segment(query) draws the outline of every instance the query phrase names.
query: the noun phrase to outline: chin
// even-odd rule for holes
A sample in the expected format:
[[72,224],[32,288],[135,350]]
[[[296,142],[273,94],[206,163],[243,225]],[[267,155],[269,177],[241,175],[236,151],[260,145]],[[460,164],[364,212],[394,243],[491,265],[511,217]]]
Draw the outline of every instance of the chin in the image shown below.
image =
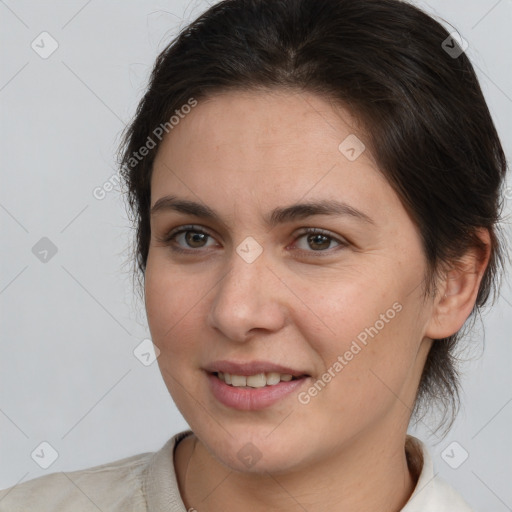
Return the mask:
[[[241,473],[260,474],[270,473],[275,474],[297,468],[307,463],[307,454],[303,448],[312,446],[307,439],[297,439],[282,426],[278,427],[245,428],[241,426],[233,428],[226,424],[227,433],[220,427],[214,431],[208,429],[203,433],[200,429],[192,429],[213,457],[230,470]],[[278,435],[278,429],[282,430]]]

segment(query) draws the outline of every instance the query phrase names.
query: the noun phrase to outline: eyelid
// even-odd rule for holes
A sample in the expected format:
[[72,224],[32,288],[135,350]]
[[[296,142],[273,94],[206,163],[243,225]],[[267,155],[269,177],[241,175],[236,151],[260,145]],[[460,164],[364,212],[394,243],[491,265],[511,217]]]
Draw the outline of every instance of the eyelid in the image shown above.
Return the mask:
[[325,229],[313,227],[304,227],[302,228],[298,228],[299,232],[295,234],[296,237],[301,236],[305,234],[319,234],[324,235],[342,244],[344,243],[346,244],[350,243],[345,238],[330,231]]
[[169,241],[173,237],[178,234],[188,231],[195,231],[206,234],[213,238],[213,235],[206,229],[201,226],[193,224],[195,225],[181,225],[173,229],[165,234],[162,241]]
[[[161,237],[157,237],[157,240],[161,243],[170,244],[176,236],[185,232],[191,231],[207,235],[214,240],[215,237],[210,231],[203,227],[198,225],[182,225],[173,229],[165,234]],[[198,249],[183,249],[184,252],[188,252],[190,251],[194,252],[198,252]],[[180,250],[179,248],[172,247],[173,249]]]

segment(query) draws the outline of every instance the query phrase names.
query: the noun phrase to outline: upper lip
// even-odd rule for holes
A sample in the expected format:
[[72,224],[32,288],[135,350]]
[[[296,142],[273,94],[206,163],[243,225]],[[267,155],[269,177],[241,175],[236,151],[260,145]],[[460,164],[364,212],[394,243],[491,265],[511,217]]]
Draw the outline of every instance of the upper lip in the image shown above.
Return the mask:
[[307,375],[305,372],[269,362],[263,361],[238,362],[224,360],[214,362],[208,365],[204,368],[207,372],[214,373],[218,372],[227,373],[233,375],[246,376],[255,375],[261,373],[270,373],[289,374],[296,377]]

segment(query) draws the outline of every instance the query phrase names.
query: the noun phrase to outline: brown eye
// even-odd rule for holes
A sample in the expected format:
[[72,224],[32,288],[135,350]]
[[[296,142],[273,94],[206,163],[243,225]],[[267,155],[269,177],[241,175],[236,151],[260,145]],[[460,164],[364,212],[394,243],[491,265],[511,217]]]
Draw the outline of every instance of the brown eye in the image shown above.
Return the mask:
[[311,248],[316,249],[325,249],[329,248],[331,241],[328,236],[320,234],[315,234],[311,235],[307,235],[307,241]]
[[331,252],[328,250],[334,247],[330,246],[333,242],[337,244],[334,248],[338,246],[345,247],[349,245],[347,242],[334,236],[328,232],[315,228],[307,228],[297,238],[297,240],[305,239],[305,247],[299,248],[301,252],[318,253]]
[[183,226],[172,231],[161,241],[168,245],[173,251],[186,253],[187,252],[193,252],[209,246],[206,245],[208,239],[213,238],[210,234],[194,226]]
[[183,232],[184,236],[185,243],[189,246],[193,248],[203,247],[204,241],[210,236],[206,234],[201,232],[188,231]]

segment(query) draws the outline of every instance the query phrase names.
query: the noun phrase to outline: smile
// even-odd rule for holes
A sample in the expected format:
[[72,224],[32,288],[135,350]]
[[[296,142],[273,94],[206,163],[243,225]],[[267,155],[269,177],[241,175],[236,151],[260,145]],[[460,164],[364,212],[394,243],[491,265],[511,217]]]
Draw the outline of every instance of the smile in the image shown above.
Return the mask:
[[[233,373],[225,371],[206,371],[210,391],[215,401],[228,408],[243,411],[255,411],[267,408],[299,392],[301,387],[309,380],[310,376],[298,372],[285,373],[289,369],[284,369],[280,371],[256,371],[252,365],[232,369]],[[279,368],[271,368],[276,370]]]

